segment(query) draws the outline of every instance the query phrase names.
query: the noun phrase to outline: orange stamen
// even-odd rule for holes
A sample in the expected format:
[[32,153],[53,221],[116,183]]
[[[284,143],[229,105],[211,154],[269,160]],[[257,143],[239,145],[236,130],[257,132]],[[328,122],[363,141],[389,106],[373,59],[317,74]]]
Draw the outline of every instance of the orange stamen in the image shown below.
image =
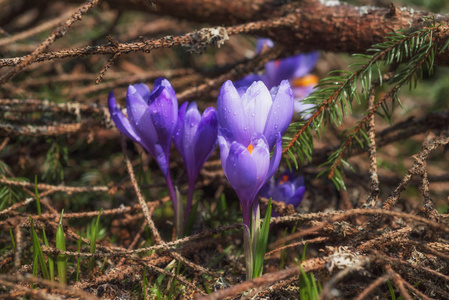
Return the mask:
[[318,83],[319,79],[316,75],[311,74],[298,78],[294,79],[292,82],[292,86],[297,87],[303,87],[311,85],[315,85]]
[[277,59],[276,61],[275,59],[275,67],[278,68],[279,67],[281,63],[281,59]]
[[281,184],[282,184],[288,181],[289,178],[288,175],[283,175],[281,180],[280,183]]
[[253,150],[253,146],[251,142],[250,144],[247,149],[248,149],[249,153],[251,154]]

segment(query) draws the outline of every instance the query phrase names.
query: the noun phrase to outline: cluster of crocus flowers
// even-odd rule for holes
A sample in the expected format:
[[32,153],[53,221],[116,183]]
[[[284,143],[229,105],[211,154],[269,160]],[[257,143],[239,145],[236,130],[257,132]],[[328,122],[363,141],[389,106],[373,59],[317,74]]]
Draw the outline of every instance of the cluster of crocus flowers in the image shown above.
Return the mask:
[[[211,107],[206,109],[201,116],[195,102],[182,104],[179,110],[176,95],[169,81],[165,79],[155,80],[153,92],[144,84],[130,85],[126,94],[127,118],[118,107],[112,91],[109,96],[109,108],[112,120],[123,134],[143,147],[157,162],[166,180],[173,203],[176,217],[178,236],[183,235],[182,229],[183,221],[179,216],[185,215],[187,219],[192,205],[194,186],[204,162],[208,159],[215,147],[217,140],[217,132],[222,166],[225,174],[238,196],[242,208],[244,227],[245,257],[247,265],[247,279],[261,275],[264,252],[259,249],[268,235],[267,229],[265,238],[260,238],[260,219],[258,195],[263,185],[272,178],[279,166],[282,154],[282,135],[290,124],[294,110],[294,96],[288,80],[284,80],[269,90],[263,81],[255,81],[244,91],[238,91],[231,81],[225,82],[220,91],[217,103],[217,110]],[[177,198],[170,174],[169,163],[171,140],[183,158],[187,173],[189,187],[185,214],[180,211],[182,207],[181,200]],[[254,260],[257,254],[260,259]]]
[[[254,82],[241,96],[231,81],[225,82],[220,91],[217,103],[218,122],[219,126],[218,139],[220,150],[222,166],[225,174],[238,196],[242,210],[245,227],[245,243],[245,256],[247,267],[247,279],[252,278],[252,259],[256,250],[253,241],[258,239],[254,236],[258,231],[259,202],[256,198],[261,188],[275,173],[279,165],[282,153],[282,141],[281,136],[286,130],[291,120],[293,113],[293,95],[289,83],[285,79],[280,85],[269,90],[262,81]],[[270,158],[271,149],[274,153]]]
[[[215,109],[208,108],[202,118],[194,102],[187,107],[188,103],[184,103],[178,112],[178,103],[175,92],[168,80],[160,78],[155,81],[153,91],[144,84],[129,85],[126,97],[127,118],[118,107],[113,92],[110,93],[108,102],[111,118],[121,133],[142,146],[156,161],[166,180],[170,195],[172,199],[176,218],[177,236],[182,236],[183,216],[187,218],[190,210],[194,185],[202,166],[214,149],[217,137],[217,119]],[[189,197],[186,214],[178,209],[183,206],[181,200],[177,198],[170,174],[169,164],[170,150],[172,139],[183,158],[186,166],[189,183]],[[203,140],[207,142],[200,145]]]
[[[282,80],[289,80],[293,93],[295,101],[294,104],[294,111],[303,115],[303,117],[307,118],[307,113],[302,113],[312,107],[313,105],[305,103],[302,100],[313,91],[314,86],[318,83],[318,77],[310,73],[315,66],[319,56],[318,52],[312,52],[297,55],[269,62],[265,64],[265,72],[262,74],[251,74],[246,76],[242,79],[235,82],[235,86],[241,93],[255,81],[260,81],[264,82],[268,89],[280,85]],[[274,45],[273,41],[269,39],[259,39],[256,44],[256,53],[258,54],[264,51],[264,49],[273,47]]]
[[[305,191],[304,178],[303,176],[295,176],[291,171],[287,171],[282,173],[280,177],[276,182],[273,176],[261,189],[259,195],[266,198],[270,198],[275,201],[283,202],[288,205],[292,205],[296,209],[301,202],[304,196]],[[278,214],[273,211],[272,216],[276,216]]]

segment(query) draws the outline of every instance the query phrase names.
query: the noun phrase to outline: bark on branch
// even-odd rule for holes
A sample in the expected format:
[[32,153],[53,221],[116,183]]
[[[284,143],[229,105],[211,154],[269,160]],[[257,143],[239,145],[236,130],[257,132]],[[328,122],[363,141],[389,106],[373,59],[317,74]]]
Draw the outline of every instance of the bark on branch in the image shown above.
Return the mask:
[[[115,8],[124,9],[137,9],[163,15],[168,15],[197,22],[202,21],[215,25],[230,24],[226,29],[229,35],[245,33],[260,36],[270,37],[293,51],[305,51],[320,50],[349,53],[365,53],[373,44],[383,42],[388,33],[401,29],[419,29],[427,26],[426,18],[434,18],[436,22],[448,23],[449,17],[411,9],[397,7],[392,4],[389,8],[385,8],[362,6],[353,6],[335,1],[322,0],[318,1],[308,0],[284,4],[291,1],[269,0],[256,0],[252,1],[232,0],[227,1],[209,0],[153,0],[156,9],[145,0],[127,1],[109,0],[110,5]],[[83,55],[114,54],[118,52],[145,51],[161,47],[171,47],[179,45],[176,38],[169,37],[165,40],[158,40],[146,45],[139,43],[119,44],[123,47],[113,47],[109,45],[92,46],[85,49],[71,49],[45,54],[36,61]],[[442,43],[449,37],[449,29],[443,25],[434,37]],[[449,52],[447,51],[437,58],[439,65],[449,65]],[[17,64],[22,58],[9,58],[1,60],[1,66]],[[178,40],[183,41],[182,35]]]

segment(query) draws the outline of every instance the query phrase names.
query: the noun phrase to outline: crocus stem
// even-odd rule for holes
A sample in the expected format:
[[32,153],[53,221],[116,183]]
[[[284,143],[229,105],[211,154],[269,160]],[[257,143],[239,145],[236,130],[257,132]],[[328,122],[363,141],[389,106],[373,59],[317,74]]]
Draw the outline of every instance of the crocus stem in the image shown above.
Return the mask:
[[[178,209],[178,206],[182,204],[182,202],[178,203],[178,201],[176,194],[175,189],[173,185],[171,177],[169,172],[167,172],[166,179],[167,184],[169,191],[171,199],[172,198],[174,210],[175,217],[175,221],[176,235],[178,238],[183,236],[183,224],[184,222],[183,217],[183,213],[182,209]],[[180,199],[179,199],[180,202],[182,200]]]
[[251,214],[251,207],[249,207],[241,202],[241,206],[243,215],[243,222],[249,229],[251,226],[250,220]]
[[251,280],[253,276],[253,256],[252,241],[249,227],[245,224],[243,227],[244,239],[244,251],[246,267],[246,280]]
[[175,189],[172,182],[171,176],[169,172],[167,172],[166,179],[165,177],[169,191],[169,193],[173,203],[175,214],[176,216],[177,212],[177,199]]
[[188,192],[187,197],[187,201],[185,211],[184,218],[185,216],[185,221],[186,223],[189,218],[192,206],[194,190],[195,188],[195,183],[197,178],[191,179],[189,177]]

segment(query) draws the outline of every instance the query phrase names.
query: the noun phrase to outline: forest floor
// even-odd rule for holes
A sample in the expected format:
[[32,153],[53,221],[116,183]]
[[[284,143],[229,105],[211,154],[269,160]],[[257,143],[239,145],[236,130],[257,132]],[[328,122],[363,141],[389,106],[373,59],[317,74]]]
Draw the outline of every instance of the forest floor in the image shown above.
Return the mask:
[[[329,126],[321,137],[314,135],[313,159],[300,163],[297,173],[305,177],[306,195],[297,209],[280,203],[272,204],[279,217],[272,218],[263,276],[250,281],[245,280],[242,221],[238,198],[224,176],[217,149],[206,163],[197,183],[194,200],[197,204],[196,218],[189,235],[178,240],[174,236],[172,206],[164,180],[155,162],[139,145],[123,139],[111,121],[107,107],[108,94],[112,89],[123,108],[127,85],[141,82],[151,84],[158,77],[169,78],[180,102],[196,100],[201,111],[216,103],[219,88],[225,79],[245,74],[247,68],[261,69],[275,52],[253,59],[254,38],[242,35],[230,37],[221,48],[209,48],[202,54],[193,54],[173,45],[155,49],[109,55],[82,54],[89,46],[100,45],[105,49],[126,42],[135,43],[130,48],[146,41],[167,41],[169,36],[201,29],[198,24],[169,17],[151,15],[141,12],[111,9],[107,3],[93,9],[88,2],[82,6],[81,20],[69,16],[79,10],[76,5],[55,1],[44,11],[37,6],[21,12],[0,28],[1,68],[0,79],[10,76],[0,87],[0,298],[5,299],[29,298],[44,299],[150,299],[203,298],[294,299],[305,293],[304,278],[300,268],[320,286],[320,299],[449,299],[449,175],[448,171],[449,115],[447,104],[447,69],[437,68],[433,77],[426,77],[416,90],[401,93],[402,108],[395,108],[391,125],[378,115],[369,128],[376,145],[373,152],[355,145],[348,156],[349,167],[342,168],[346,189],[338,189],[326,175],[317,177],[330,154],[341,144],[341,133],[363,119],[365,107],[356,109],[345,117],[340,127]],[[322,53],[314,73],[323,79],[329,71],[346,68],[353,60],[345,54]],[[67,285],[59,284],[58,271],[54,281],[46,280],[43,267],[62,253],[67,257]],[[173,151],[169,168],[182,195],[186,195],[187,185],[182,159]],[[31,54],[36,59],[42,40],[52,54],[22,67],[11,59]],[[55,240],[62,209],[66,252],[56,249]],[[59,40],[60,22],[74,21],[65,37]],[[42,249],[42,261],[36,255],[33,230]],[[146,202],[150,219],[145,216],[139,198]],[[264,214],[267,199],[260,200]],[[8,2],[5,9],[14,10],[14,5]],[[375,97],[386,94],[381,87]],[[288,169],[283,159],[280,170]]]

